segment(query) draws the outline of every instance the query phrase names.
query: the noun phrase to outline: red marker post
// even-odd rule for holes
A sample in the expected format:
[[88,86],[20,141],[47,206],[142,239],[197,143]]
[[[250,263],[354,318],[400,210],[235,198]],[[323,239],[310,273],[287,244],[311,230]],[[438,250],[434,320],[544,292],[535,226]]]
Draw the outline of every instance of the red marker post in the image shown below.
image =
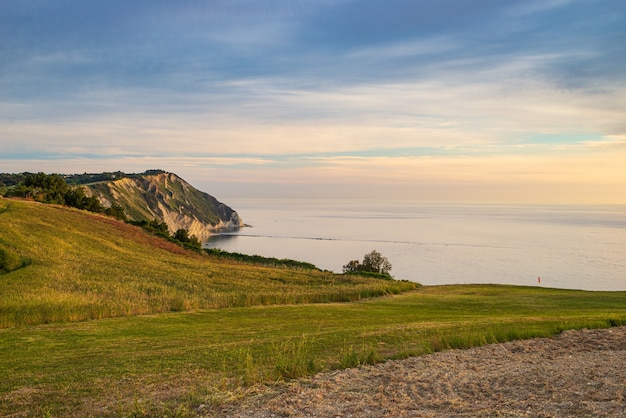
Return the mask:
[[541,278],[539,276],[537,280],[538,284],[536,285],[540,286],[541,282]]

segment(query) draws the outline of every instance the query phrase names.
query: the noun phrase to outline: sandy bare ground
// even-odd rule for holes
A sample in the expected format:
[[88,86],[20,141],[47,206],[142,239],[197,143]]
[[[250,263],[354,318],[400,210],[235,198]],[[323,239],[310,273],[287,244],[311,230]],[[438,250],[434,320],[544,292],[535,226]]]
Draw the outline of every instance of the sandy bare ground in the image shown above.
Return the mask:
[[567,331],[554,338],[543,338],[490,345],[466,350],[451,350],[430,355],[340,371],[319,374],[313,377],[275,387],[269,387],[218,413],[221,417],[470,417],[478,416],[505,417],[626,417],[626,326],[602,330]]

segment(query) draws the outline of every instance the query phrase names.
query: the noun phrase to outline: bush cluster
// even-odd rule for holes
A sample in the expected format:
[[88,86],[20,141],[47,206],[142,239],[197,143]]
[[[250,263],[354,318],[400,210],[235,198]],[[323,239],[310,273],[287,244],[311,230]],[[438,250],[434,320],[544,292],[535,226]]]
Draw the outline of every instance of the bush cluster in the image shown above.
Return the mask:
[[188,230],[184,229],[178,229],[175,233],[170,235],[168,225],[164,222],[155,219],[151,221],[144,220],[140,221],[130,221],[128,222],[134,225],[139,226],[145,230],[170,241],[179,244],[186,248],[198,251],[202,249],[201,243],[195,235],[190,235]]
[[126,216],[122,207],[118,204],[114,204],[109,208],[105,208],[95,196],[87,196],[82,187],[70,187],[67,183],[64,177],[58,174],[47,174],[41,172],[34,174],[26,174],[21,177],[19,182],[11,187],[6,187],[2,188],[4,196],[11,197],[31,198],[34,200],[44,203],[50,203],[64,205],[98,213],[104,213],[122,220],[126,220]]
[[29,265],[32,262],[28,259],[21,257],[13,251],[9,249],[0,248],[0,274],[7,273]]
[[229,252],[215,248],[208,248],[203,250],[208,254],[251,264],[261,265],[275,267],[282,267],[294,269],[309,270],[319,270],[319,268],[313,264],[306,262],[289,259],[279,259],[272,257],[266,257],[258,255],[250,255],[233,252]]
[[358,260],[352,260],[343,266],[343,272],[349,274],[355,274],[391,277],[390,272],[392,266],[388,259],[376,250],[372,250],[371,252],[365,255],[362,262]]

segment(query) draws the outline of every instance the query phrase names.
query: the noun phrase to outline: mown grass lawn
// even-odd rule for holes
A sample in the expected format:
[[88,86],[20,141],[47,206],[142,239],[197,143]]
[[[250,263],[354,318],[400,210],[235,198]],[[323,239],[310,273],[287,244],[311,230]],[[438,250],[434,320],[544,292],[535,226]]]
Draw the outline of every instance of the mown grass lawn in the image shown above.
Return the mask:
[[0,330],[0,403],[0,414],[71,416],[100,415],[193,415],[198,405],[218,405],[242,394],[251,385],[297,377],[320,371],[436,351],[538,336],[550,336],[565,329],[626,324],[626,292],[590,292],[510,286],[464,285],[425,287],[409,294],[345,303],[227,308],[24,327]]

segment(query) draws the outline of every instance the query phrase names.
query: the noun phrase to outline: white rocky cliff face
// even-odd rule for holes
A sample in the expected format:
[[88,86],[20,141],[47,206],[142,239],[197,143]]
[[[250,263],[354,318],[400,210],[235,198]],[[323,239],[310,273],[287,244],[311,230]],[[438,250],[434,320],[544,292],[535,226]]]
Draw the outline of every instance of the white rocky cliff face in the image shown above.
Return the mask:
[[110,206],[114,203],[121,205],[129,219],[137,221],[157,219],[167,224],[171,234],[180,228],[188,230],[190,234],[200,237],[206,236],[219,231],[235,229],[245,225],[237,212],[209,195],[196,189],[188,183],[173,173],[162,172],[158,174],[131,175],[121,179],[89,185],[87,192],[98,197],[104,206]]

